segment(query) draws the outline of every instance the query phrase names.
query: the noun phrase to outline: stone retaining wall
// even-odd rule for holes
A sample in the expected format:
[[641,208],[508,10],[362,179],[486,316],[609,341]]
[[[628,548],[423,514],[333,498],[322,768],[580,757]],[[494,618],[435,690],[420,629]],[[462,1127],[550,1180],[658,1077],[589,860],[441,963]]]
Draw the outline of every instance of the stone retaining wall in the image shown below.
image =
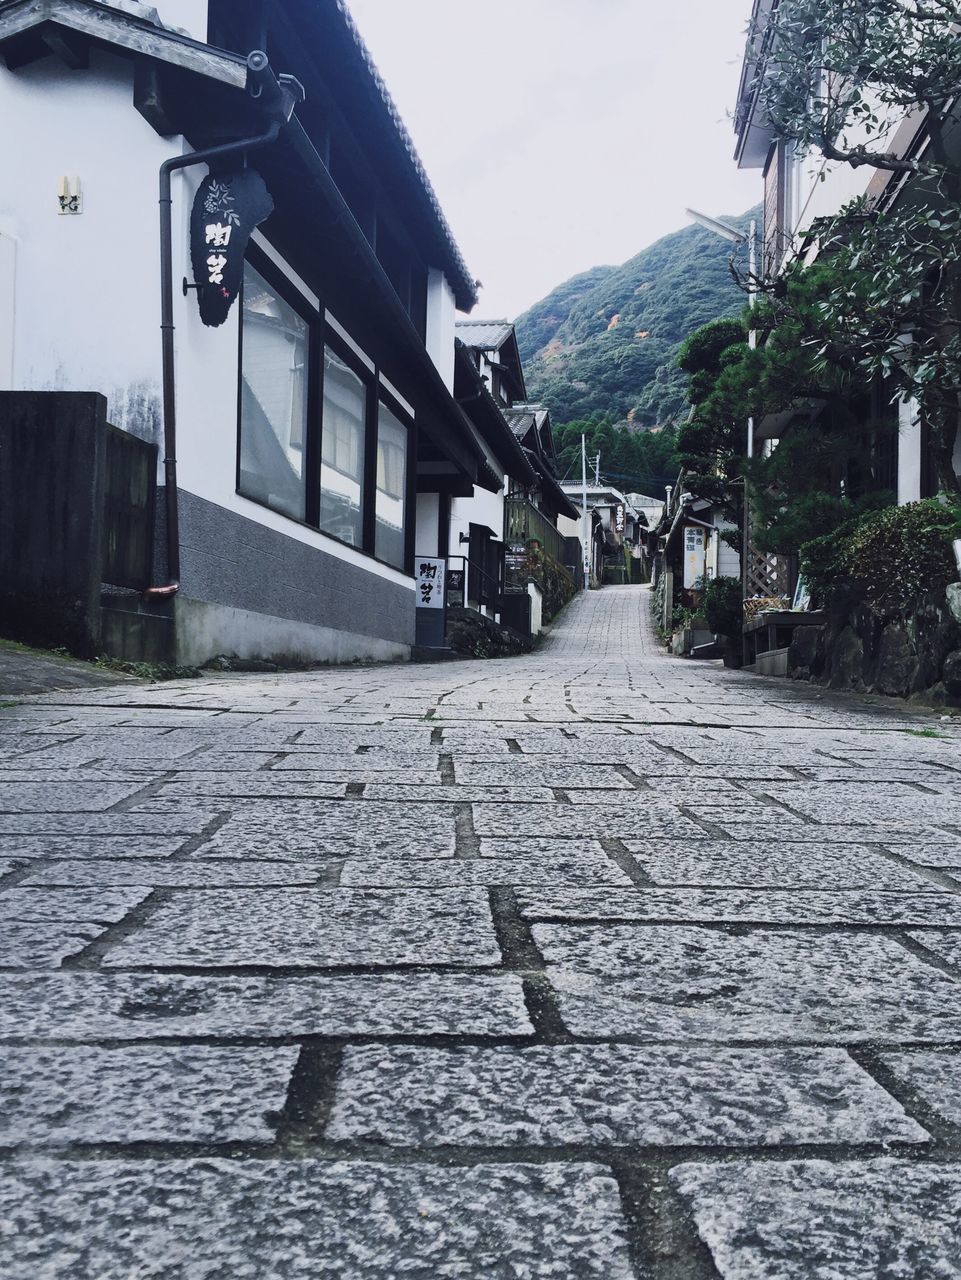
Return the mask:
[[808,680],[834,688],[876,693],[944,705],[961,705],[961,584],[952,584],[945,595],[932,595],[924,599],[915,611],[879,614],[862,601],[837,601],[827,625],[797,628],[788,654],[788,674],[791,679]]

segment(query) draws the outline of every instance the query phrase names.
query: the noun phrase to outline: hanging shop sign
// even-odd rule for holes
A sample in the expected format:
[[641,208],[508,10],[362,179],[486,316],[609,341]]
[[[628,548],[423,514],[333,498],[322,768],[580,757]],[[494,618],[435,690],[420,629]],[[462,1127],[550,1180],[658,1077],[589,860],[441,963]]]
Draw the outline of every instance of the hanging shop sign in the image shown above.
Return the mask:
[[445,601],[445,575],[446,561],[442,559],[418,557],[415,563],[416,573],[416,604],[417,608],[436,609],[443,609]]
[[625,506],[622,504],[617,504],[615,508],[615,528],[618,533],[623,533],[625,526]]
[[273,211],[273,201],[260,174],[247,167],[230,175],[209,175],[203,180],[193,203],[190,226],[191,261],[197,293],[201,320],[207,327],[223,325],[241,287],[246,250],[252,233]]

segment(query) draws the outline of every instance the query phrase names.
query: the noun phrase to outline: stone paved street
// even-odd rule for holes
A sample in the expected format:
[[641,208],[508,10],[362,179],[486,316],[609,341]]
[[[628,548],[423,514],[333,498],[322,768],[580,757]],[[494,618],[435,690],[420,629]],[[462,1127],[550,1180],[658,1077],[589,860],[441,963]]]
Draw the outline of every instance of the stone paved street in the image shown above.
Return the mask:
[[647,590],[610,587],[572,604],[536,655],[497,662],[354,668],[78,690],[21,699],[0,709],[0,1022],[4,1067],[0,1080],[0,1275],[3,1280],[311,1280],[316,1277],[602,1277],[606,1280],[939,1280],[961,1276],[961,729],[933,716],[665,657],[651,639]]

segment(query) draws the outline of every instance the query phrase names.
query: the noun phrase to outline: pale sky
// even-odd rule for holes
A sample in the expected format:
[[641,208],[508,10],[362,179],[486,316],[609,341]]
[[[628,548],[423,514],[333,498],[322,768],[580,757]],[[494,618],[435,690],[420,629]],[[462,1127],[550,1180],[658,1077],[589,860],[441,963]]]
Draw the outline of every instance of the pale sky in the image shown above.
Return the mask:
[[474,318],[515,316],[573,274],[599,264],[619,264],[661,236],[684,226],[687,205],[713,215],[740,214],[761,199],[761,174],[738,171],[733,161],[734,138],[731,121],[751,0],[482,0],[348,0],[350,9],[411,134],[471,272],[484,284]]

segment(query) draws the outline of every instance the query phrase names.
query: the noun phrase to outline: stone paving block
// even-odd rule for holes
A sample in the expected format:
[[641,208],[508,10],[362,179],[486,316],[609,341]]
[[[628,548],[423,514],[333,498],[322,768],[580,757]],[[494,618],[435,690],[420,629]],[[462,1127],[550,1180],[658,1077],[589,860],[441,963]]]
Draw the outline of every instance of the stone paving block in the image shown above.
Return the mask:
[[920,932],[912,932],[910,936],[920,943],[940,959],[961,969],[961,929],[944,929],[930,928]]
[[932,842],[922,845],[893,843],[885,838],[882,846],[900,856],[926,866],[942,867],[946,869],[953,867],[961,867],[961,837],[952,837],[946,834],[941,837],[941,842]]
[[561,760],[530,761],[516,756],[504,764],[481,763],[469,758],[455,760],[455,776],[459,784],[510,786],[533,784],[538,786],[566,788],[574,787],[630,790],[633,784],[613,767],[571,763]]
[[725,888],[636,888],[613,893],[603,889],[560,888],[522,891],[518,896],[523,914],[529,919],[586,919],[620,921],[667,921],[708,923],[897,925],[902,926],[961,924],[961,896],[933,888],[933,892],[914,893],[872,890],[831,892],[800,890]]
[[546,802],[554,803],[554,793],[545,786],[528,785],[506,786],[439,785],[439,777],[434,786],[417,786],[370,782],[365,786],[364,799],[421,805],[425,804],[473,802],[512,805]]
[[363,726],[336,728],[308,723],[299,734],[296,740],[297,750],[311,749],[324,753],[354,753],[358,747],[382,748],[393,752],[407,754],[435,754],[438,748],[432,742],[432,724],[417,729],[382,727],[367,728]]
[[236,771],[243,773],[264,769],[277,759],[277,753],[272,751],[244,750],[229,751],[210,747],[188,757],[183,757],[167,763],[166,768],[190,775],[194,773],[225,772],[232,773]]
[[[824,844],[864,843],[868,838],[873,843],[883,843],[887,848],[893,842],[929,845],[950,842],[958,838],[945,830],[932,826],[877,822],[855,824],[825,823],[792,819],[788,813],[770,814],[769,820],[776,823],[778,832],[789,842],[815,841]],[[725,837],[734,840],[757,841],[759,833],[757,816],[748,821],[723,820],[718,824]]]
[[956,1051],[916,1051],[882,1055],[882,1061],[894,1072],[896,1076],[920,1095],[933,1111],[952,1124],[961,1125],[961,1055]]
[[347,889],[239,889],[179,893],[152,915],[140,929],[120,942],[103,960],[106,967],[172,966],[223,967],[251,966],[300,967],[425,965],[494,966],[501,962],[486,894],[480,889],[442,889],[427,891]]
[[519,976],[503,974],[382,974],[281,977],[78,972],[22,976],[8,973],[0,985],[0,1038],[16,1042],[57,1038],[70,1041],[145,1040],[160,1037],[266,1037],[401,1035],[411,1037],[469,1035],[524,1036],[532,1033]]
[[0,1146],[153,1141],[271,1141],[275,1133],[266,1113],[281,1111],[299,1051],[297,1046],[225,1049],[195,1046],[142,1046],[108,1049],[75,1046],[68,1049],[7,1049],[4,1053],[4,1070],[0,1082]]
[[475,829],[481,836],[516,837],[526,835],[571,838],[638,837],[643,835],[704,838],[705,832],[697,824],[656,799],[640,801],[635,798],[640,794],[634,791],[629,804],[593,805],[538,804],[530,807],[508,809],[502,806],[478,804],[474,806]]
[[327,870],[326,865],[248,860],[191,861],[147,860],[85,860],[58,861],[44,867],[19,881],[21,887],[50,886],[131,885],[182,888],[217,888],[222,886],[293,885],[307,886],[316,885]]
[[338,782],[391,783],[422,787],[441,785],[441,774],[436,766],[425,768],[380,768],[376,764],[369,766],[370,756],[340,757],[337,765],[313,768],[305,757],[299,764],[300,757],[289,757],[277,764],[270,772],[282,778],[298,782],[308,782],[316,778]]
[[30,969],[55,967],[68,957],[76,955],[103,933],[106,927],[103,923],[55,921],[51,923],[21,922],[5,922],[0,930],[0,968]]
[[89,837],[114,836],[127,838],[143,834],[169,837],[173,834],[181,834],[180,844],[185,836],[199,834],[219,811],[215,809],[187,807],[181,804],[170,810],[162,810],[145,807],[122,813],[46,813],[0,814],[0,836],[29,835],[46,835],[58,838],[74,835]]
[[482,837],[479,842],[480,857],[504,859],[539,857],[547,860],[589,857],[592,861],[606,856],[599,841],[582,837],[570,839],[530,836],[517,839]]
[[123,919],[127,912],[144,900],[150,889],[146,887],[99,887],[95,888],[12,888],[0,892],[0,925],[11,921],[44,923],[85,919],[106,923],[113,923]]
[[328,1138],[410,1146],[611,1145],[674,1146],[703,1143],[718,1147],[828,1142],[926,1142],[930,1136],[874,1080],[839,1049],[693,1049],[670,1046],[566,1045],[545,1047],[433,1049],[404,1046],[351,1047],[346,1050],[327,1133]]
[[509,751],[507,737],[515,737],[512,732],[506,731],[502,734],[485,732],[479,729],[460,729],[444,724],[442,734],[441,751],[448,753],[454,752],[459,756],[485,756],[489,754],[498,757],[506,756]]
[[411,781],[416,781],[423,775],[437,775],[437,764],[442,748],[438,747],[429,753],[401,754],[377,748],[363,753],[324,753],[307,750],[296,750],[292,746],[271,765],[271,773],[293,772],[311,774],[326,779],[332,776],[331,772],[350,772],[353,777],[353,770],[374,773],[399,773]]
[[873,849],[849,845],[838,846],[786,842],[776,833],[754,843],[712,842],[695,845],[682,842],[625,841],[625,845],[640,866],[658,884],[769,886],[783,888],[812,888],[935,889],[939,887],[921,873],[902,866]]
[[170,836],[120,835],[98,836],[61,836],[49,835],[0,835],[0,853],[20,859],[48,857],[73,859],[78,858],[106,859],[115,858],[166,858],[177,852],[188,838],[185,834]]
[[702,927],[681,925],[617,926],[538,924],[533,927],[534,939],[547,963],[549,980],[558,992],[563,1019],[574,1034],[593,1037],[634,1036],[647,1040],[739,1040],[845,1042],[875,1040],[892,1045],[908,1041],[934,1042],[961,1038],[961,982],[923,962],[892,938],[840,932],[745,931],[736,935]]
[[903,1160],[838,1161],[815,1160],[780,1163],[741,1161],[719,1164],[681,1164],[670,1171],[670,1179],[692,1206],[698,1230],[724,1280],[891,1280],[954,1280],[961,1275],[961,1168],[955,1163],[918,1164]]
[[143,780],[131,782],[72,782],[59,783],[46,781],[24,782],[4,781],[0,789],[0,811],[6,814],[25,813],[92,813],[102,811],[133,795],[145,785]]
[[259,802],[236,809],[228,821],[196,852],[198,857],[315,858],[323,859],[380,854],[389,850],[394,857],[448,857],[454,854],[455,830],[452,810],[360,800],[345,801],[285,802]]
[[544,1280],[576,1276],[585,1280],[633,1280],[617,1186],[607,1168],[594,1164],[496,1164],[463,1169],[411,1164],[401,1167],[361,1162],[204,1160],[65,1163],[35,1160],[5,1166],[0,1183],[0,1211],[17,1229],[7,1237],[7,1280],[206,1280],[222,1276],[237,1280],[329,1280],[384,1280],[388,1277],[521,1277]]
[[156,794],[156,798],[166,800],[198,797],[212,801],[237,798],[337,798],[346,795],[346,784],[319,780],[294,779],[263,772],[201,773],[166,782]]
[[468,885],[631,885],[629,877],[605,855],[578,855],[573,851],[567,856],[519,856],[500,858],[486,856],[475,859],[350,859],[345,862],[339,883],[343,886],[419,886],[434,887]]

